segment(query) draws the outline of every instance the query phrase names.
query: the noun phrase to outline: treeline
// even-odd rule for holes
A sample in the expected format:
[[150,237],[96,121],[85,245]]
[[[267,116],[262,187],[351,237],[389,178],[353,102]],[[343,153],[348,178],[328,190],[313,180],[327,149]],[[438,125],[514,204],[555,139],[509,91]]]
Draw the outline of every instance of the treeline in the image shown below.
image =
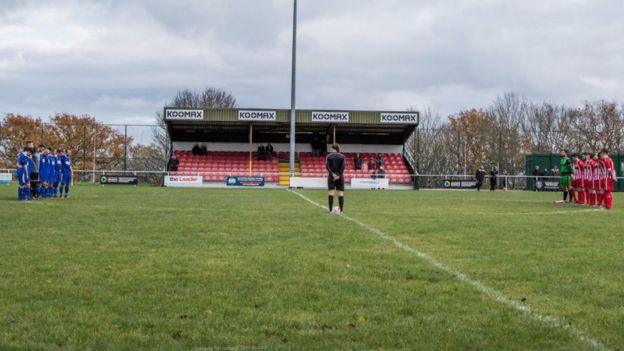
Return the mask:
[[537,103],[524,99],[513,93],[508,93],[496,99],[491,105],[484,108],[462,111],[446,119],[441,118],[430,111],[423,111],[421,118],[421,125],[411,141],[413,153],[417,161],[419,174],[471,174],[480,166],[487,166],[492,162],[511,174],[523,173],[525,166],[525,155],[557,153],[561,149],[568,149],[573,152],[596,151],[604,147],[615,153],[621,152],[624,142],[624,108],[617,103],[606,101],[587,102],[579,107],[560,105],[545,102]]
[[[50,116],[46,122],[40,117],[17,114],[6,114],[0,122],[0,168],[15,168],[16,156],[26,141],[33,141],[36,145],[42,144],[56,148],[64,148],[69,150],[76,170],[112,170],[163,171],[166,167],[170,144],[163,117],[157,112],[155,126],[147,126],[151,132],[151,143],[147,144],[138,143],[131,137],[111,126],[98,121],[90,115],[58,114]],[[215,88],[207,88],[199,91],[181,90],[165,106],[185,108],[227,108],[236,106],[236,99],[231,93]]]
[[[580,106],[569,106],[543,102],[539,104],[512,93],[508,93],[497,98],[487,107],[462,111],[447,118],[439,116],[430,110],[421,111],[421,124],[410,141],[418,172],[422,174],[471,174],[480,166],[488,166],[492,161],[502,170],[515,175],[525,170],[525,155],[557,153],[562,147],[576,152],[595,151],[605,147],[615,153],[624,152],[624,107],[615,102],[603,101],[587,102]],[[152,143],[148,145],[138,144],[130,137],[88,115],[56,114],[46,122],[37,117],[8,114],[0,122],[0,168],[14,168],[16,155],[25,140],[69,149],[75,162],[75,169],[92,170],[94,163],[97,170],[123,170],[124,166],[129,170],[157,171],[165,168],[170,143],[162,117],[158,114],[156,118],[157,126],[152,129]],[[181,91],[166,105],[178,107],[235,107],[237,102],[234,96],[219,89],[208,88],[199,92]]]
[[165,163],[164,156],[161,150],[154,145],[142,145],[134,143],[133,138],[125,135],[111,126],[105,125],[88,115],[57,114],[50,117],[48,122],[44,122],[41,118],[23,115],[6,114],[0,122],[0,168],[14,168],[17,154],[24,145],[24,141],[33,141],[36,145],[41,144],[55,148],[65,148],[71,153],[75,170],[92,170],[94,166],[98,170],[123,170],[124,166],[131,170],[163,170]]

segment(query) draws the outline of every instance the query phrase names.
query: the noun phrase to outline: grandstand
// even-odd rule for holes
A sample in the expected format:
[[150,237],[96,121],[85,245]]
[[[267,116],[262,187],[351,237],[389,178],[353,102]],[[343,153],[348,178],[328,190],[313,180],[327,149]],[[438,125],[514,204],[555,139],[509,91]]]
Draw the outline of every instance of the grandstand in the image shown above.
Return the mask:
[[[166,184],[170,186],[227,186],[226,181],[229,177],[248,177],[261,178],[267,187],[287,187],[320,188],[326,185],[325,153],[333,142],[340,143],[347,160],[345,178],[348,188],[354,181],[363,180],[370,188],[411,188],[413,184],[414,162],[409,148],[405,146],[418,124],[419,116],[417,112],[375,111],[354,111],[298,110],[296,114],[297,121],[295,167],[293,178],[289,172],[289,111],[264,109],[188,109],[166,108],[164,112],[166,125],[171,141],[172,155],[179,160],[177,172],[170,172]],[[377,177],[373,169],[367,167],[369,162],[376,159],[378,154],[383,155],[384,177]],[[275,148],[272,159],[264,159],[257,153],[258,147],[269,143]],[[358,153],[363,164],[362,169],[355,170],[354,158]],[[200,146],[205,147],[204,151],[194,153],[192,149]]]

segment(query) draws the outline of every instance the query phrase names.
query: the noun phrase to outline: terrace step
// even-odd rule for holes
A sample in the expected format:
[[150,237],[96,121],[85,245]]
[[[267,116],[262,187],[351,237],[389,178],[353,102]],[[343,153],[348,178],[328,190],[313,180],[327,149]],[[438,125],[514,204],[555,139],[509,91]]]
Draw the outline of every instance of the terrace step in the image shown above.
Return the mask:
[[[284,186],[290,186],[290,175],[289,177],[290,167],[289,160],[286,160],[280,159],[279,164],[279,183],[277,184]],[[295,176],[301,176],[301,170],[299,161],[295,161]]]

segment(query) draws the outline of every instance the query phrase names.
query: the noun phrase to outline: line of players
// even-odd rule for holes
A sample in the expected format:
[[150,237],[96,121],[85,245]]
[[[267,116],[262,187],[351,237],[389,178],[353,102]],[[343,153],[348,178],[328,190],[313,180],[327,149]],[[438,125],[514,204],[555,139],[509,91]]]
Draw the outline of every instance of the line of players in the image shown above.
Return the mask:
[[19,183],[18,194],[18,201],[29,201],[33,199],[60,198],[68,198],[73,175],[73,170],[71,164],[71,158],[66,149],[52,149],[41,144],[35,151],[33,142],[28,142],[21,152],[18,155],[17,166],[16,170]]
[[587,207],[591,206],[611,209],[613,205],[613,198],[614,184],[617,180],[616,172],[614,162],[609,156],[607,150],[605,148],[596,154],[588,153],[583,153],[583,160],[579,154],[574,154],[572,158],[572,180],[567,189],[570,195],[570,201]]

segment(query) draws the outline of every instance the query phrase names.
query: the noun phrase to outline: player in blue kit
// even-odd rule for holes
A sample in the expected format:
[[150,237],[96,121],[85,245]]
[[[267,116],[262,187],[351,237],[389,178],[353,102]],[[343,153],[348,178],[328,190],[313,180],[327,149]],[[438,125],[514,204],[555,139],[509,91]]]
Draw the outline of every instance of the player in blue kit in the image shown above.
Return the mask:
[[60,191],[60,196],[63,197],[63,191],[65,192],[64,197],[67,198],[69,194],[70,185],[73,177],[73,170],[71,164],[71,158],[66,149],[61,149],[61,169],[62,175]]
[[54,171],[55,177],[53,181],[53,193],[54,197],[58,197],[59,186],[62,180],[62,165],[61,160],[60,149],[55,149],[54,154],[55,163],[54,164]]
[[56,168],[57,158],[55,154],[54,149],[50,149],[50,152],[48,157],[49,161],[49,185],[47,191],[49,199],[55,197],[55,188],[54,184],[55,184],[57,179],[57,175]]
[[39,164],[39,182],[40,184],[37,193],[39,198],[47,198],[47,190],[49,183],[50,168],[49,149],[45,146],[40,157]]
[[30,186],[30,170],[29,166],[32,164],[31,155],[31,148],[25,147],[22,152],[18,153],[18,159],[17,166],[16,170],[19,183],[18,192],[18,201],[27,201],[31,199]]

